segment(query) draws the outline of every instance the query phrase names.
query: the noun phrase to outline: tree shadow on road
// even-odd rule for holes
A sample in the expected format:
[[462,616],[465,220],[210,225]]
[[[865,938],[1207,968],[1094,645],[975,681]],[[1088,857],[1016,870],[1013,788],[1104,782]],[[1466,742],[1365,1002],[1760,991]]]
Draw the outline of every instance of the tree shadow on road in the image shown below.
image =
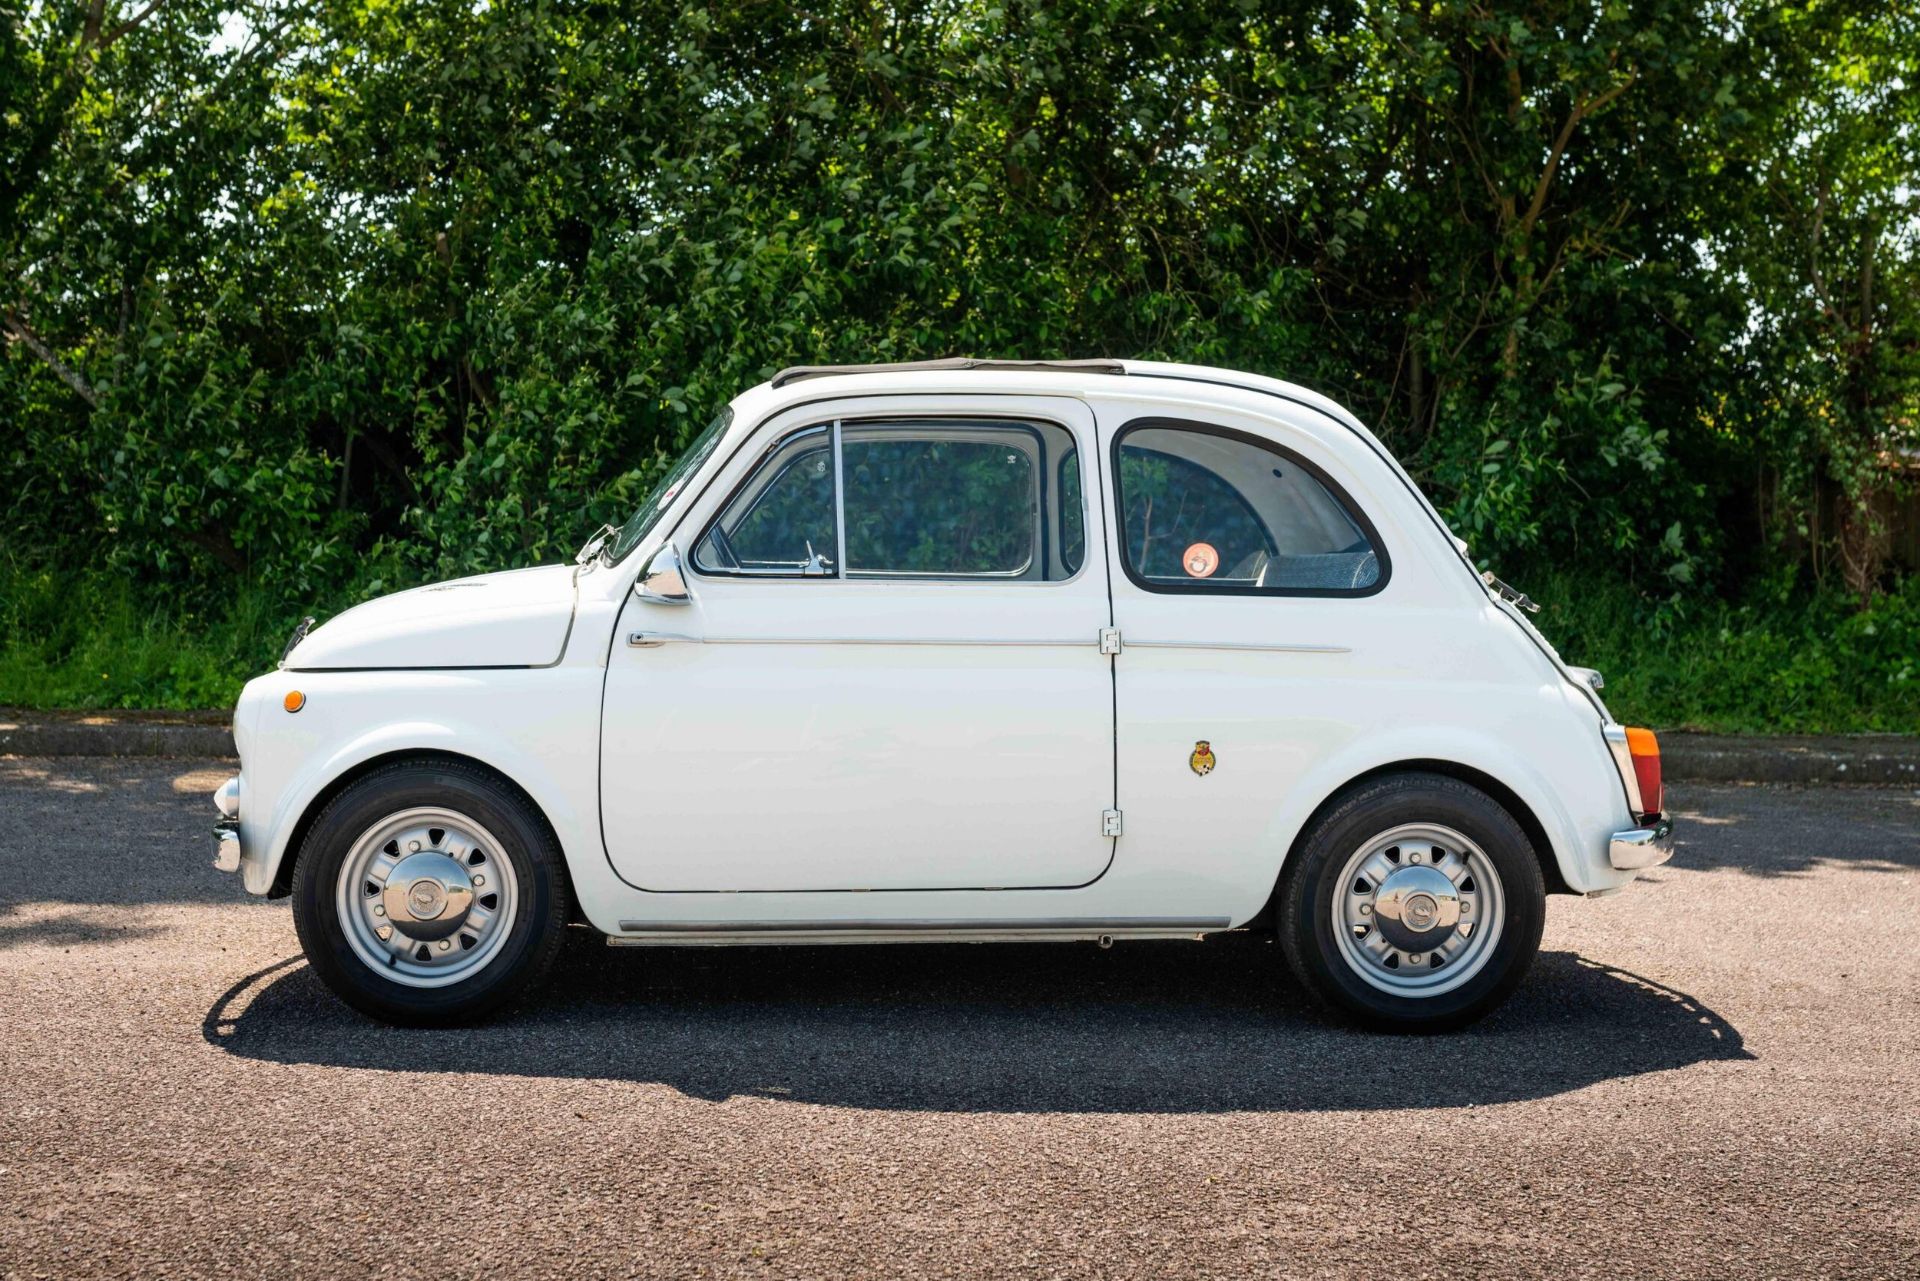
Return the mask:
[[1725,869],[1765,878],[1801,876],[1829,866],[1876,873],[1903,873],[1920,869],[1920,790],[1908,788],[1762,787],[1727,784],[1676,784],[1668,791],[1669,809],[1675,814],[1675,869],[1710,871]]
[[1715,1060],[1751,1060],[1738,1032],[1692,997],[1566,952],[1542,953],[1522,991],[1498,1013],[1463,1033],[1437,1038],[1366,1034],[1319,1014],[1286,976],[1273,946],[1239,938],[1219,943],[1128,943],[1109,951],[1061,945],[679,949],[637,954],[587,946],[570,948],[552,983],[513,1012],[486,1026],[425,1032],[382,1027],[338,1003],[295,957],[236,982],[209,1010],[203,1029],[208,1042],[241,1057],[351,1068],[656,1082],[709,1101],[751,1095],[857,1108],[1005,1112],[1171,1113],[1421,1108],[1541,1099],[1601,1081]]

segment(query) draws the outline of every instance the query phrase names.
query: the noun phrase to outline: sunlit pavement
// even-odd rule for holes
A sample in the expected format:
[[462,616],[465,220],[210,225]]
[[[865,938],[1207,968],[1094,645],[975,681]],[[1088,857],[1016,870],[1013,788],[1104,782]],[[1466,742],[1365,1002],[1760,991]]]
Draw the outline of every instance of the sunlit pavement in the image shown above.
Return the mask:
[[547,988],[507,1019],[479,1028],[427,1034],[382,1028],[335,1004],[299,961],[287,905],[252,900],[208,865],[209,791],[227,772],[218,762],[0,759],[0,1276],[205,1274],[498,1276],[630,1274],[878,1275],[1891,1276],[1920,1266],[1920,792],[1677,786],[1677,860],[1611,899],[1552,899],[1543,955],[1516,1001],[1474,1030],[1445,1039],[1358,1034],[1306,1005],[1270,944],[1244,938],[1200,944],[614,951],[583,935]]

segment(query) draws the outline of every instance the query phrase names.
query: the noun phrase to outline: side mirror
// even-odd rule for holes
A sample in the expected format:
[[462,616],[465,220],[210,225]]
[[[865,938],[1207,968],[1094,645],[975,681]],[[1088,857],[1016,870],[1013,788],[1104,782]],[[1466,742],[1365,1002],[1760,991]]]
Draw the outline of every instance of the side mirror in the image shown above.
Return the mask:
[[685,578],[681,556],[676,545],[667,543],[655,551],[643,566],[633,588],[635,596],[643,602],[672,605],[689,605],[692,598]]

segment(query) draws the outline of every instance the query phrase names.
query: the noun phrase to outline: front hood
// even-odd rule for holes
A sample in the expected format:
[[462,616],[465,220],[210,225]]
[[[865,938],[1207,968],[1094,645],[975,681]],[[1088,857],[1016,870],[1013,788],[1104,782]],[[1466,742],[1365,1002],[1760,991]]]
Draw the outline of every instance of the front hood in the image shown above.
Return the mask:
[[553,565],[454,580],[380,597],[354,607],[313,629],[286,657],[282,665],[291,670],[510,667],[548,666],[556,663],[564,652],[575,609],[574,565]]

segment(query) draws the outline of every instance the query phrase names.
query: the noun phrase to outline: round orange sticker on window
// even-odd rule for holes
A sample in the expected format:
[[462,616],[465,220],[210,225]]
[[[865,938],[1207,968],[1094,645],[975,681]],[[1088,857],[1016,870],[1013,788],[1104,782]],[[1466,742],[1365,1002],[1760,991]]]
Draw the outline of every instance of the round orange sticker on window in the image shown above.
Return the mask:
[[1219,554],[1211,544],[1204,542],[1196,542],[1187,548],[1182,557],[1182,565],[1190,577],[1205,578],[1210,576],[1219,568]]

